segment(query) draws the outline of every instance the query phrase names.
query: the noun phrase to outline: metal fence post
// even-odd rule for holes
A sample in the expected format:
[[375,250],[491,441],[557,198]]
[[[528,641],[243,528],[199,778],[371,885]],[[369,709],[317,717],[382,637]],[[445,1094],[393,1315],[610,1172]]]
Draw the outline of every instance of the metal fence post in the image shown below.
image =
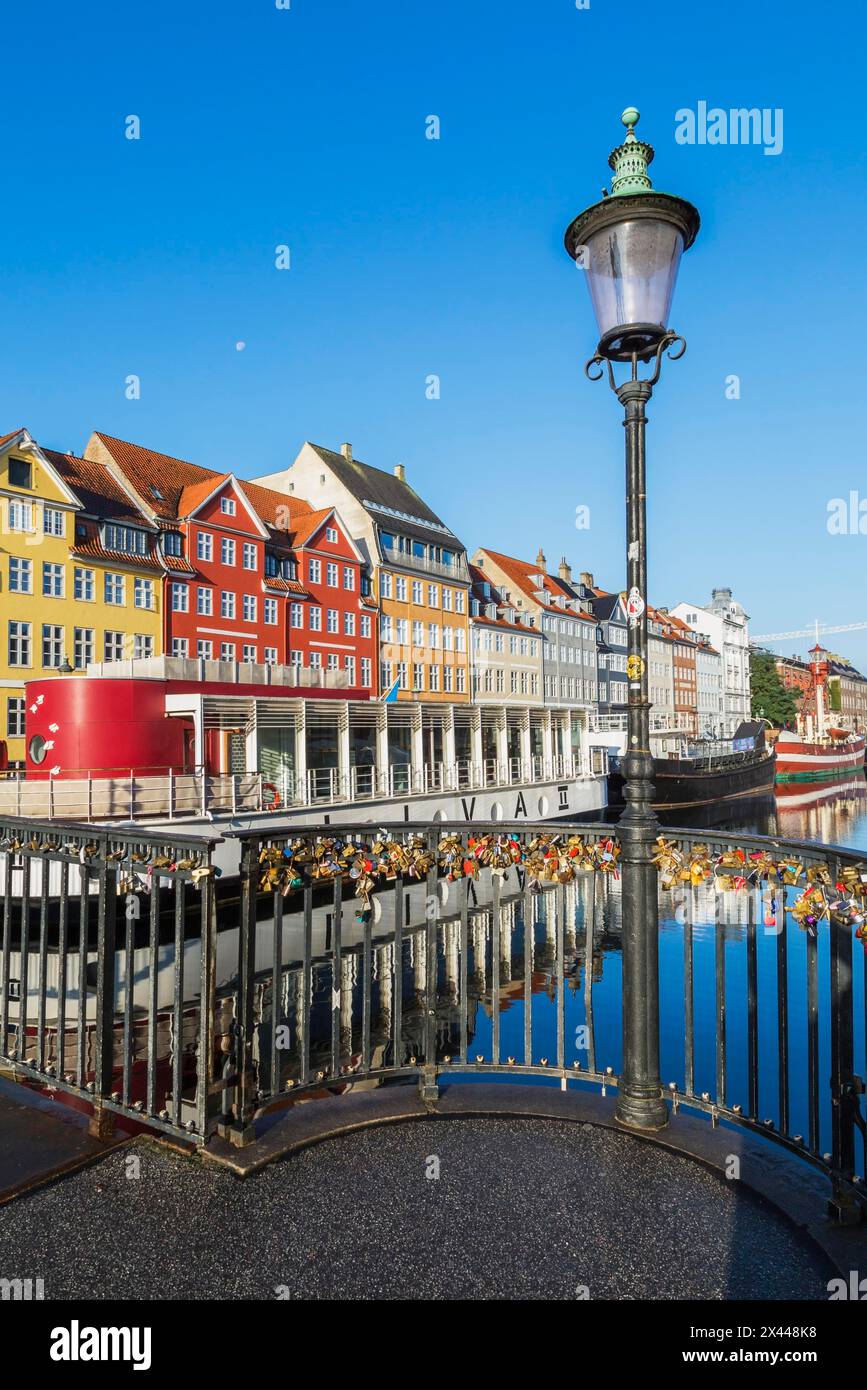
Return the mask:
[[118,867],[106,859],[108,845],[104,841],[98,875],[97,967],[97,993],[94,1050],[95,1060],[93,1088],[94,1110],[89,1125],[90,1132],[95,1138],[106,1139],[112,1135],[114,1123],[112,1112],[104,1108],[103,1103],[112,1093],[114,1027],[116,920]]
[[211,1081],[213,1068],[216,1000],[216,899],[213,872],[209,872],[200,882],[201,902],[200,1015],[197,1062],[196,1122],[199,1135],[207,1141],[211,1126]]
[[[855,1115],[862,1083],[854,1074],[853,1006],[852,985],[852,935],[849,927],[830,919],[830,955],[831,1030],[830,1039],[831,1061],[832,1196],[828,1214],[841,1225],[857,1224],[863,1215],[848,1186],[854,1174],[855,1152]],[[836,878],[840,878],[840,865],[836,864]]]
[[253,1121],[255,1086],[252,1062],[254,1023],[254,992],[259,843],[256,837],[242,842],[240,871],[241,883],[237,999],[236,1072],[233,1117],[227,1136],[234,1146],[243,1147],[255,1140]]

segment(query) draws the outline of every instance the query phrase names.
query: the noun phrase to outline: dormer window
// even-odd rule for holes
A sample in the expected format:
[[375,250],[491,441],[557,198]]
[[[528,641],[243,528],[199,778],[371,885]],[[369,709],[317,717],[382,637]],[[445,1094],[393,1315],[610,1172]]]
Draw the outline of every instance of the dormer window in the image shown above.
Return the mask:
[[107,522],[104,527],[103,538],[103,543],[106,549],[118,553],[125,553],[145,556],[149,552],[148,539],[146,533],[136,528]]
[[163,495],[159,488],[155,485],[151,485],[149,489],[151,496],[155,499],[161,501],[165,500]]
[[10,456],[8,463],[8,477],[9,485],[16,488],[32,489],[32,462]]
[[168,556],[180,557],[183,552],[183,543],[181,534],[177,532],[168,531],[163,533],[162,542],[163,553]]

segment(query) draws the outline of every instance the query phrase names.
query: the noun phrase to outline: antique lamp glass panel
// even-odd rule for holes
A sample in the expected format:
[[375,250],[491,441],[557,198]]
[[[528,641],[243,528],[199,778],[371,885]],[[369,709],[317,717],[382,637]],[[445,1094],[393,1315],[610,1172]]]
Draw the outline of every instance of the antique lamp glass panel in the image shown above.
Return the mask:
[[[611,341],[626,335],[617,331],[631,326],[661,329],[667,328],[671,302],[684,244],[681,232],[673,223],[656,218],[640,217],[605,226],[588,238],[583,262],[601,341]],[[635,347],[651,348],[661,334],[651,332],[627,335]]]

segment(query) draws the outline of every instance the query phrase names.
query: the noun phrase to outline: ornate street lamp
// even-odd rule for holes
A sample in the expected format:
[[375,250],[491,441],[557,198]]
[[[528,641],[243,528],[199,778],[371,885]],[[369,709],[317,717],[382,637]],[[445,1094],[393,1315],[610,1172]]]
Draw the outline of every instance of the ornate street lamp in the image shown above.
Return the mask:
[[[647,667],[647,590],[645,445],[646,405],[659,378],[664,353],[674,360],[683,355],[686,342],[668,328],[668,317],[681,255],[694,241],[700,225],[698,210],[681,198],[653,190],[647,170],[655,151],[634,135],[640,112],[630,107],[621,116],[628,135],[608,158],[614,174],[611,191],[572,221],[565,235],[566,250],[586,275],[600,336],[598,348],[584,370],[591,380],[600,380],[607,368],[609,383],[624,408],[626,432],[628,675],[628,727],[624,771],[625,808],[619,822],[622,874],[623,1061],[616,1112],[618,1121],[635,1129],[659,1129],[669,1122],[659,1072],[659,1010],[657,877],[652,860],[659,823],[652,809],[653,785]],[[618,385],[613,364],[630,363],[630,375]],[[639,376],[639,363],[652,363],[647,376]]]

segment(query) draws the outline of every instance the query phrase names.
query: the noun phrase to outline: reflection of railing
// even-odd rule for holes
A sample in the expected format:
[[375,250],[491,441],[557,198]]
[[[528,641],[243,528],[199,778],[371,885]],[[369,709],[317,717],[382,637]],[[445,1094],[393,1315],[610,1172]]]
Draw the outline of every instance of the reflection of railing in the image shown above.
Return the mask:
[[[202,1145],[221,1124],[236,1144],[254,1140],[256,1114],[287,1095],[411,1077],[432,1102],[444,1077],[507,1074],[617,1087],[622,1023],[619,991],[596,994],[605,951],[619,949],[620,885],[609,848],[611,827],[589,824],[400,825],[374,856],[371,825],[305,827],[301,849],[291,847],[299,832],[237,834],[240,878],[225,885],[234,905],[219,935],[211,854],[218,840],[0,818],[0,1058],[17,1075],[74,1095],[95,1107],[94,1126],[104,1133],[117,1114]],[[867,1202],[867,1190],[856,1174],[856,1130],[867,1141],[860,1099],[865,1068],[865,954],[853,951],[853,925],[836,910],[806,918],[800,898],[806,882],[860,902],[861,865],[857,854],[831,846],[668,829],[673,855],[708,867],[695,887],[668,868],[659,896],[664,1069],[669,1100],[760,1134],[827,1175],[833,1188],[832,1214],[850,1221]],[[548,854],[535,853],[533,840],[545,835]],[[506,1053],[502,1014],[512,1012]]]

